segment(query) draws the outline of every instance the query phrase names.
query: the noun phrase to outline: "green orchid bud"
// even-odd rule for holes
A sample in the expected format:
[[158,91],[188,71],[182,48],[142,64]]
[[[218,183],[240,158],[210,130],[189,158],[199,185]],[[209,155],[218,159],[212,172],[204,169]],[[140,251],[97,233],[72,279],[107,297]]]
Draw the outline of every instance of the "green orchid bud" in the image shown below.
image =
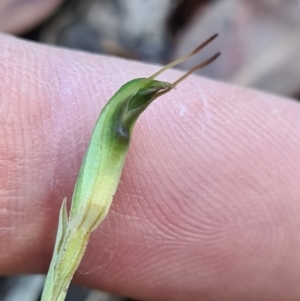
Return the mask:
[[108,102],[101,112],[95,127],[80,169],[72,199],[70,213],[68,218],[65,198],[60,209],[58,230],[52,259],[46,280],[41,301],[63,301],[72,278],[81,261],[90,237],[91,232],[97,228],[107,215],[117,188],[120,179],[127,154],[134,125],[141,114],[154,100],[174,88],[194,71],[207,65],[219,57],[219,52],[207,61],[190,70],[173,84],[156,80],[154,79],[168,69],[173,67],[189,58],[218,36],[214,35],[190,54],[167,65],[149,78],[139,78],[131,81],[122,86]]

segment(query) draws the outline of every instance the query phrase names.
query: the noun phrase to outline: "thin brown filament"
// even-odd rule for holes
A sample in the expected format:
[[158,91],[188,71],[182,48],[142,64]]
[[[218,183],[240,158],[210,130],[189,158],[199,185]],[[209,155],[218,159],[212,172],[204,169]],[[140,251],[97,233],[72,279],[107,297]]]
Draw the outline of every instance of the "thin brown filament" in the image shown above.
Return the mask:
[[164,72],[166,70],[176,66],[177,65],[187,60],[191,57],[197,53],[205,47],[210,43],[216,38],[217,38],[218,34],[214,34],[214,35],[210,37],[210,38],[200,45],[190,53],[166,65],[156,73],[150,77],[148,78],[150,79],[154,79]]
[[212,63],[214,61],[221,55],[221,53],[217,53],[204,62],[194,67],[188,71],[181,77],[172,84],[173,87],[171,88],[167,88],[164,90],[155,94],[154,98],[160,97],[160,96],[165,94],[169,92],[170,90],[175,88],[178,84],[184,80],[189,76],[196,71],[201,69]]
[[178,84],[184,80],[190,75],[196,71],[201,69],[212,63],[214,61],[222,54],[220,53],[216,53],[216,54],[206,61],[196,66],[191,69],[181,77],[172,84],[172,85],[176,87]]

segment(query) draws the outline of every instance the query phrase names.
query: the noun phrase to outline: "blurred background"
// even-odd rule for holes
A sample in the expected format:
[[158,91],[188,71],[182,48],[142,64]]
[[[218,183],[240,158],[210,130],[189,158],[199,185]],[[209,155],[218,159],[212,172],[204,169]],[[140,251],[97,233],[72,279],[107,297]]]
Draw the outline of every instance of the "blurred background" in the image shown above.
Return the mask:
[[[26,39],[94,53],[99,53],[159,64],[164,64],[190,51],[216,32],[219,37],[199,54],[178,67],[187,70],[220,50],[222,53],[221,57],[211,65],[200,71],[202,75],[232,84],[245,86],[298,99],[300,98],[300,0],[294,0],[50,0],[0,0],[0,31],[16,35]],[[29,276],[0,277],[0,301],[35,301],[39,300],[44,280],[44,276],[36,275]],[[129,300],[102,292],[92,291],[72,285],[67,300],[77,301],[106,301]]]

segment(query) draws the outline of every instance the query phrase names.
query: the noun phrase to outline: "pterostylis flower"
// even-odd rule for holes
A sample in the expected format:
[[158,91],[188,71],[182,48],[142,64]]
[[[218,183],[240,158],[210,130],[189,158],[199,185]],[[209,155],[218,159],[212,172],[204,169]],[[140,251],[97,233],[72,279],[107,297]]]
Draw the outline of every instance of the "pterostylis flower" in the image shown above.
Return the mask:
[[121,87],[108,102],[102,111],[95,126],[90,142],[81,166],[73,194],[70,212],[68,217],[65,198],[60,209],[58,230],[52,259],[47,276],[41,301],[64,301],[71,280],[80,263],[88,243],[91,232],[97,228],[107,215],[118,185],[127,154],[134,125],[143,111],[157,98],[173,89],[188,76],[195,71],[209,64],[221,54],[216,54],[209,59],[189,71],[173,83],[159,81],[155,79],[166,70],[186,60],[199,51],[218,36],[214,35],[191,53],[165,66],[156,73],[148,78],[139,78],[132,80]]

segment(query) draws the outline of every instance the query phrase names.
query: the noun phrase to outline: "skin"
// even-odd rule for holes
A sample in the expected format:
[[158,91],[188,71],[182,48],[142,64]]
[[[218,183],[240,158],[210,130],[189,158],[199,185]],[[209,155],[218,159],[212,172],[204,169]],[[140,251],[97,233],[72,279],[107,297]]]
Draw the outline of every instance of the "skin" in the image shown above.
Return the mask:
[[[300,296],[300,217],[299,153],[300,145],[300,105],[290,100],[227,85],[192,76],[177,88],[152,104],[137,122],[121,182],[108,217],[92,235],[90,243],[75,278],[76,283],[145,300],[298,300]],[[153,74],[158,68],[139,63],[81,53],[31,44],[6,36],[0,36],[0,159],[0,274],[6,274],[46,272],[51,258],[57,227],[57,218],[63,197],[71,195],[82,158],[98,115],[105,103],[119,87],[130,79]],[[180,75],[177,71],[167,71],[161,79],[172,82]]]

